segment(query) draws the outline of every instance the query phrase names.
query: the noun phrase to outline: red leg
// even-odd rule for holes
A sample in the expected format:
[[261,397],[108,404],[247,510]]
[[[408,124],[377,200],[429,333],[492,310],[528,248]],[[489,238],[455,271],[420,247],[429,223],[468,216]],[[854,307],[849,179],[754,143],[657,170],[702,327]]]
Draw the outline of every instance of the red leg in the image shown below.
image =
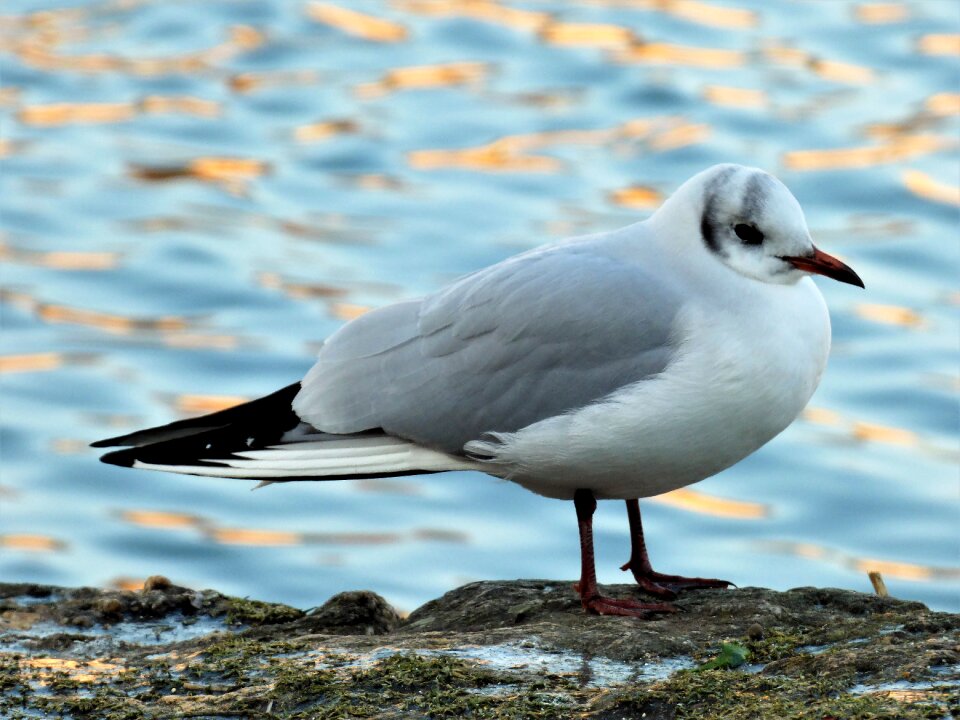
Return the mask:
[[704,588],[725,588],[734,584],[724,580],[700,578],[691,578],[664,574],[654,571],[650,562],[645,544],[638,499],[626,500],[631,538],[631,556],[629,561],[620,568],[624,570],[631,570],[637,582],[645,591],[662,598],[673,599],[681,589]]
[[574,500],[578,521],[581,550],[581,579],[574,587],[579,593],[583,607],[588,613],[642,617],[647,617],[652,613],[675,612],[676,608],[668,604],[658,603],[643,603],[634,600],[609,598],[599,594],[596,580],[592,528],[592,519],[596,506],[596,501],[591,490],[580,489],[575,492]]

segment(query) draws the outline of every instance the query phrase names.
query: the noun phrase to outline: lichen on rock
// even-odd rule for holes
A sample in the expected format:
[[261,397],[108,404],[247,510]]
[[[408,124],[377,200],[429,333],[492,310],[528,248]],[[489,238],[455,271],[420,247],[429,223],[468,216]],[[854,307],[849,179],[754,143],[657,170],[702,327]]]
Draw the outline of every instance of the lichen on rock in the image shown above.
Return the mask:
[[[310,613],[282,605],[184,588],[159,580],[140,592],[0,583],[0,718],[54,717],[126,720],[174,717],[305,718],[567,718],[682,720],[686,718],[940,718],[960,716],[960,615],[930,611],[921,604],[832,589],[800,588],[786,592],[752,588],[687,592],[677,602],[680,612],[647,620],[585,615],[568,583],[552,581],[485,582],[468,584],[424,605],[403,621],[384,599],[368,591],[341,593]],[[622,596],[638,592],[633,586],[611,586],[605,591]]]

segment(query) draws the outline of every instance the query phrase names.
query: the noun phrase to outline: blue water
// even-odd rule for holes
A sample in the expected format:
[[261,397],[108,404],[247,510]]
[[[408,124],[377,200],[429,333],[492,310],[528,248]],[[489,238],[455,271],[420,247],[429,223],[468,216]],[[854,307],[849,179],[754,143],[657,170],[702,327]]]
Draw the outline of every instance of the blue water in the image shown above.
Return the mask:
[[[271,0],[76,2],[6,1],[0,21],[0,216],[3,293],[0,359],[0,579],[129,587],[158,572],[182,584],[310,607],[341,590],[371,588],[406,611],[469,579],[577,576],[577,535],[572,507],[480,475],[461,473],[378,482],[297,484],[249,492],[249,483],[129,471],[100,464],[87,442],[249,397],[265,394],[302,376],[321,340],[361,310],[416,296],[460,275],[546,241],[635,222],[688,177],[713,163],[731,161],[764,167],[779,175],[800,199],[817,243],[857,268],[868,290],[823,281],[835,328],[832,360],[808,414],[754,456],[683,494],[644,503],[645,527],[656,568],[777,588],[816,584],[870,591],[867,571],[880,570],[892,595],[960,611],[960,472],[958,350],[960,8],[951,0],[896,3],[879,18],[857,3],[733,1],[729,4],[582,2],[350,2],[351,16],[319,4]],[[620,581],[629,543],[622,503],[602,503],[596,522],[600,581]],[[489,146],[487,152],[436,153]]]

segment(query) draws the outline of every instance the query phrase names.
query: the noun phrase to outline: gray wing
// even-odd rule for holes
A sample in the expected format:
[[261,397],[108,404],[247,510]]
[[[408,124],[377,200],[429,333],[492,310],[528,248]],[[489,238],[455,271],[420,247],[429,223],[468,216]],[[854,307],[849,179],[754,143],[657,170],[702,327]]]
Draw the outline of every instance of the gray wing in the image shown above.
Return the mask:
[[350,322],[325,342],[293,405],[300,417],[326,433],[351,433],[375,428],[450,453],[462,453],[463,444],[488,432],[509,432],[601,399],[617,389],[661,372],[673,354],[671,329],[681,301],[676,292],[636,266],[597,252],[595,246],[573,243],[523,254],[468,276],[432,296],[379,309]]

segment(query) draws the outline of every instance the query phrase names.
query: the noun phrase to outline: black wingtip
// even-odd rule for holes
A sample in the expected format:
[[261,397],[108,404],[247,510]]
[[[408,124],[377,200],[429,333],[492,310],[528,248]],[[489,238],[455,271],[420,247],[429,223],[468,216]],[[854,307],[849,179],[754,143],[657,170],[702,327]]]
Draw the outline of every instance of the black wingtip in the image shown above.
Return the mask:
[[109,438],[96,441],[90,443],[89,446],[95,448],[101,448],[115,446],[122,444],[117,442],[118,438]]
[[257,427],[259,423],[269,421],[276,427],[285,430],[293,428],[299,421],[291,406],[294,398],[300,389],[300,383],[296,382],[258,399],[199,417],[177,421],[161,426],[149,428],[114,437],[98,440],[89,445],[98,448],[121,446],[138,447],[192,436],[209,431],[240,424]]
[[[100,457],[101,462],[122,467],[133,467],[135,457],[132,449],[127,449],[110,452],[105,454]],[[99,441],[102,442],[109,442],[107,441]],[[94,445],[99,447],[101,445]]]

